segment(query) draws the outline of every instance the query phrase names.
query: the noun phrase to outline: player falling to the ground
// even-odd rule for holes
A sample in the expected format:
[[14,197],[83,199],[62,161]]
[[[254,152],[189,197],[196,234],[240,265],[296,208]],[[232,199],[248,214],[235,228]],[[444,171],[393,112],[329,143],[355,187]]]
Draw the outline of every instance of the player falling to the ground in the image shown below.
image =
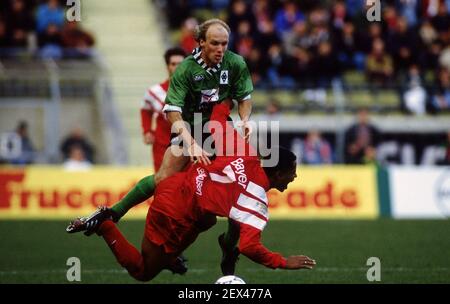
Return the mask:
[[164,57],[169,78],[164,81],[164,82],[150,86],[145,93],[140,112],[141,114],[141,124],[144,144],[152,145],[153,162],[155,173],[160,169],[164,154],[170,142],[171,128],[171,124],[167,121],[165,113],[162,112],[165,105],[165,101],[171,78],[177,67],[183,60],[187,56],[183,49],[176,47],[168,49],[165,53]]
[[217,158],[208,166],[198,163],[194,164],[185,172],[178,173],[162,181],[156,188],[154,201],[149,208],[144,234],[141,253],[125,239],[113,221],[105,220],[96,231],[106,242],[122,267],[126,268],[132,277],[141,281],[149,281],[174,262],[180,254],[195,241],[199,233],[211,227],[204,227],[204,223],[215,222],[216,216],[227,217],[239,227],[239,251],[253,261],[271,268],[296,269],[312,269],[317,262],[306,256],[298,255],[285,258],[281,254],[272,252],[261,244],[261,233],[268,221],[268,200],[265,192],[272,188],[283,192],[296,177],[296,157],[291,151],[281,148],[271,153],[279,153],[279,161],[275,167],[263,167],[253,148],[240,136],[227,120],[231,103],[227,101],[215,107],[210,120],[215,123],[210,128],[215,140]]
[[[196,129],[194,125],[201,125],[209,120],[214,105],[228,99],[237,100],[239,115],[243,123],[244,133],[247,139],[251,132],[248,122],[251,112],[251,95],[253,87],[249,71],[243,58],[227,49],[229,40],[230,30],[227,24],[218,19],[210,19],[201,24],[197,29],[196,37],[199,47],[178,66],[171,80],[165,103],[164,111],[172,126],[173,138],[171,145],[165,152],[160,170],[156,174],[142,178],[128,194],[110,209],[109,213],[99,211],[83,219],[84,225],[92,229],[99,225],[104,219],[112,217],[116,222],[132,207],[148,199],[153,195],[155,187],[159,182],[172,175],[183,170],[189,162],[195,159],[200,163],[205,165],[210,164],[209,154],[202,149],[202,142],[198,138],[194,139],[190,132]],[[222,236],[223,242],[222,250],[223,254],[222,271],[224,275],[234,273],[235,256],[234,254],[239,235],[235,226],[230,222],[227,233]],[[188,122],[191,127],[189,132],[181,122]],[[201,114],[201,121],[195,121],[195,113]]]

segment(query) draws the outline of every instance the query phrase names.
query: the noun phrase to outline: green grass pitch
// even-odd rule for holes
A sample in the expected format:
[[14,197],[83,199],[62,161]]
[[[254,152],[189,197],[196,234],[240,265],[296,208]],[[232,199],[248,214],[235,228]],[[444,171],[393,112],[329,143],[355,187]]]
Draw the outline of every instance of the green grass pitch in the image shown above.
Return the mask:
[[[268,269],[241,256],[236,273],[248,283],[280,283],[299,284],[322,283],[369,283],[366,278],[367,269],[366,262],[369,257],[378,257],[381,261],[381,283],[450,283],[450,222],[446,220],[400,220],[381,219],[372,221],[331,221],[327,220],[293,221],[271,220],[263,233],[263,243],[270,249],[287,255],[304,254],[316,259],[317,267],[313,270],[290,271]],[[0,283],[67,283],[66,272],[69,267],[65,264],[69,257],[78,257],[81,262],[81,283],[137,283],[117,263],[103,240],[95,235],[87,237],[81,234],[70,235],[65,233],[66,221],[9,221],[1,220],[0,225]],[[189,260],[189,270],[184,276],[174,275],[167,271],[162,272],[152,283],[212,283],[221,276],[219,264],[221,255],[217,242],[217,236],[226,229],[226,221],[219,221],[215,227],[200,236],[196,243],[184,253]],[[123,221],[118,227],[134,245],[139,247],[144,225],[143,221]]]

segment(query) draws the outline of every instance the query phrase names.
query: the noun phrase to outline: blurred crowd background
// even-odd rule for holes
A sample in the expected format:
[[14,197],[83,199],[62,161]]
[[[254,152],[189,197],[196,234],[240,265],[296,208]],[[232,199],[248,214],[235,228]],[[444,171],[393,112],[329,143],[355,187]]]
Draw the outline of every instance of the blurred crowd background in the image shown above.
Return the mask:
[[66,16],[66,0],[5,0],[0,2],[0,58],[14,57],[26,53],[43,58],[52,58],[56,59],[65,58],[85,58],[91,56],[95,42],[93,35],[81,28],[80,23],[75,21],[67,21]]
[[[83,1],[83,22],[67,21],[66,14],[68,6],[65,0],[5,0],[0,2],[0,102],[1,120],[0,161],[9,164],[64,163],[69,169],[79,162],[81,168],[88,168],[93,164],[149,164],[151,156],[140,140],[139,127],[139,105],[145,88],[166,78],[161,55],[167,47],[178,45],[189,53],[196,45],[193,35],[195,27],[204,20],[216,17],[226,20],[231,29],[229,48],[246,59],[256,89],[253,95],[255,119],[280,120],[280,142],[300,154],[302,163],[314,165],[337,163],[382,165],[391,163],[437,165],[450,164],[450,18],[450,0],[381,0],[380,22],[368,22],[366,0],[304,0],[300,1],[264,0],[137,0],[126,3],[119,2]],[[143,69],[146,64],[162,68]],[[108,7],[108,14],[99,10]]]
[[450,1],[382,0],[381,22],[367,22],[366,1],[359,0],[321,1],[217,0],[194,1],[167,1],[166,13],[171,30],[175,33],[174,40],[188,52],[196,45],[191,35],[198,22],[211,16],[220,15],[229,23],[232,33],[230,48],[244,57],[248,63],[256,88],[306,89],[305,96],[308,100],[324,104],[326,99],[326,90],[336,78],[348,86],[367,85],[371,94],[377,94],[379,90],[396,90],[400,96],[402,111],[415,114],[434,113],[450,110]]

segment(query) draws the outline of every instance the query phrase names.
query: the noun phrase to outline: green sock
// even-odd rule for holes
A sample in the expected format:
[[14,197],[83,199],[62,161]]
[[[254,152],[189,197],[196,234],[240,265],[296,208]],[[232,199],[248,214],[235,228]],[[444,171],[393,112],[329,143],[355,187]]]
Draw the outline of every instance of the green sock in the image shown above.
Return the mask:
[[226,248],[235,248],[237,245],[239,240],[240,234],[239,226],[231,220],[229,218],[228,223],[228,228],[224,236],[224,240]]
[[155,187],[154,175],[150,175],[143,178],[137,183],[135,187],[128,192],[125,197],[113,206],[110,208],[115,212],[121,217],[127,213],[127,211],[136,205],[148,199],[153,195]]

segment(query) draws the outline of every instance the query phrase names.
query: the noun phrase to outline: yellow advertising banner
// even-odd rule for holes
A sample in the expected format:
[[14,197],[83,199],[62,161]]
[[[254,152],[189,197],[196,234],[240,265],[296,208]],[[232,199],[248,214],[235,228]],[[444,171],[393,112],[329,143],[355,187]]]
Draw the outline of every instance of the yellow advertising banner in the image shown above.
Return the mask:
[[[111,206],[127,193],[142,177],[154,173],[148,169],[115,167],[96,167],[87,171],[67,171],[60,167],[51,167],[31,166],[21,169],[0,168],[0,218],[9,218],[13,219],[28,218],[39,219],[43,218],[68,219],[89,214],[99,206],[105,205]],[[135,207],[128,213],[127,218],[144,218],[149,205],[145,203]]]
[[[153,172],[145,168],[97,167],[88,171],[74,172],[66,171],[59,167],[51,167],[31,166],[20,169],[0,167],[0,219],[71,219],[75,217],[87,215],[97,207],[103,205],[111,206],[127,193],[141,178]],[[271,218],[302,219],[329,218],[374,218],[378,216],[378,210],[375,168],[369,167],[327,166],[319,167],[299,167],[297,174],[298,178],[282,193],[272,190],[269,194]],[[145,218],[150,200],[135,207],[128,213],[126,218]]]
[[339,219],[355,219],[359,218],[370,219],[376,218],[379,214],[376,175],[376,168],[371,166],[315,166],[313,167],[299,167],[297,170],[297,179],[289,185],[288,189],[281,193],[272,189],[268,194],[270,205],[270,214],[271,218],[302,219],[334,218]]

